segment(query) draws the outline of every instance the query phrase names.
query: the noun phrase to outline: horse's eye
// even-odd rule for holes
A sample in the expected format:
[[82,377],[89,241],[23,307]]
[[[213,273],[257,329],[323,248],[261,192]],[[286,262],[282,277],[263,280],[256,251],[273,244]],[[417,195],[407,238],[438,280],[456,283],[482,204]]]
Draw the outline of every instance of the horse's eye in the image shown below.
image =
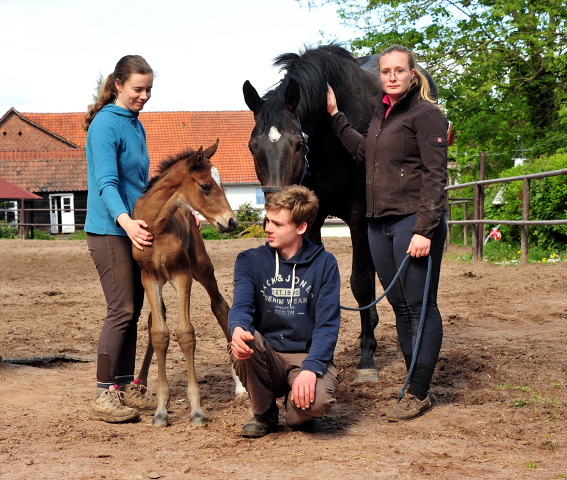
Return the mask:
[[201,184],[199,186],[203,193],[207,194],[210,193],[211,189],[211,186],[207,184]]
[[300,153],[302,151],[303,147],[303,143],[300,142],[295,145],[295,153]]
[[254,151],[252,147],[252,146],[249,145],[248,147],[251,154],[254,156]]

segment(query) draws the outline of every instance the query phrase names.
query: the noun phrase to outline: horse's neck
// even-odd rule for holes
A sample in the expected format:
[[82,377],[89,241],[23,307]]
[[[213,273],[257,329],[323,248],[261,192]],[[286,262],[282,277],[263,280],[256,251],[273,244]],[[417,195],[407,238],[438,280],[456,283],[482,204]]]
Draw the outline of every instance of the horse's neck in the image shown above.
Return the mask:
[[167,170],[158,180],[146,195],[145,203],[143,208],[142,217],[146,222],[155,235],[165,228],[179,207],[191,208],[186,203],[180,192],[181,183],[186,173],[181,171],[181,168],[186,169],[185,165],[180,165],[176,164]]

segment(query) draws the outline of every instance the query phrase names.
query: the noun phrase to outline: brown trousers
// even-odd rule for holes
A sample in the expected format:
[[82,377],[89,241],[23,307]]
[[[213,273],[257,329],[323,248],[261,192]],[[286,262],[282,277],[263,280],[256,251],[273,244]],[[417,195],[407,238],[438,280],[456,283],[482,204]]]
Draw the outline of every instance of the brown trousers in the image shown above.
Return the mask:
[[99,338],[97,350],[97,386],[104,388],[114,384],[123,384],[132,382],[134,378],[137,332],[137,324],[143,304],[144,296],[144,290],[141,281],[141,271],[132,254],[132,244],[128,236],[106,235],[87,233],[87,245],[98,272],[107,304],[107,312]]
[[336,402],[335,397],[338,383],[336,369],[332,362],[328,362],[327,369],[322,378],[317,377],[315,399],[309,408],[303,410],[297,407],[290,399],[289,393],[295,379],[300,371],[303,360],[307,357],[308,353],[281,353],[274,350],[261,334],[256,331],[254,335],[254,340],[247,343],[255,351],[248,360],[238,360],[232,355],[230,343],[227,348],[237,375],[248,392],[252,410],[255,415],[260,415],[266,412],[275,398],[286,396],[285,406],[287,413],[287,424],[295,429],[313,417],[318,417],[330,410]]

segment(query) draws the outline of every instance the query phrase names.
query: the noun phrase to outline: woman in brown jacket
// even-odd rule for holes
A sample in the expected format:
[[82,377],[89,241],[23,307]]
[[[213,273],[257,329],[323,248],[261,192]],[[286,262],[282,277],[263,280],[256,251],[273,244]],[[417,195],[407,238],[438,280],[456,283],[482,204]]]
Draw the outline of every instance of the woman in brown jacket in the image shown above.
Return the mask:
[[362,135],[351,126],[343,113],[338,111],[336,98],[330,85],[327,97],[327,108],[332,128],[345,147],[357,162],[366,162],[366,192],[369,242],[375,267],[384,290],[389,286],[405,256],[410,253],[412,257],[399,278],[397,286],[388,293],[387,297],[395,312],[397,331],[407,368],[411,365],[421,311],[427,271],[428,255],[432,255],[432,268],[425,322],[418,358],[407,394],[386,417],[391,421],[407,420],[420,415],[431,407],[429,395],[430,384],[440,351],[443,333],[441,316],[437,304],[437,293],[443,246],[446,234],[445,207],[445,188],[447,179],[447,120],[429,95],[429,83],[417,69],[413,53],[404,46],[394,45],[383,51],[378,62],[383,94],[373,98],[376,109],[366,134]]

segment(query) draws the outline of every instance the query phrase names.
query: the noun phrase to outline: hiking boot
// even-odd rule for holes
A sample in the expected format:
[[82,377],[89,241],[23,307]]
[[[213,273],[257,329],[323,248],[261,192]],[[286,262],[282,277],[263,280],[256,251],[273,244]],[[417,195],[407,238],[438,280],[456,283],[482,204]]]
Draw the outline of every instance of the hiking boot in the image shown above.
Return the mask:
[[387,419],[392,422],[396,422],[402,420],[406,420],[414,418],[420,415],[432,407],[429,395],[422,402],[414,395],[407,393],[400,402],[395,405],[391,412],[387,415]]
[[321,417],[313,417],[306,421],[297,428],[297,430],[302,431],[308,433],[317,433],[323,430],[323,422]]
[[139,412],[145,415],[152,415],[156,412],[158,404],[157,398],[146,397],[147,389],[144,385],[140,384],[140,380],[136,378],[133,382],[126,386],[122,386],[121,389],[124,393],[124,397],[122,402],[125,406],[136,409]]
[[97,392],[91,406],[89,417],[91,419],[104,421],[110,423],[120,423],[139,420],[140,416],[139,412],[135,409],[123,405],[124,393],[119,390],[118,386],[110,386],[108,390]]
[[241,434],[243,437],[258,438],[262,437],[274,431],[278,427],[279,409],[274,400],[274,401],[268,410],[263,415],[256,415],[245,424],[242,428]]

